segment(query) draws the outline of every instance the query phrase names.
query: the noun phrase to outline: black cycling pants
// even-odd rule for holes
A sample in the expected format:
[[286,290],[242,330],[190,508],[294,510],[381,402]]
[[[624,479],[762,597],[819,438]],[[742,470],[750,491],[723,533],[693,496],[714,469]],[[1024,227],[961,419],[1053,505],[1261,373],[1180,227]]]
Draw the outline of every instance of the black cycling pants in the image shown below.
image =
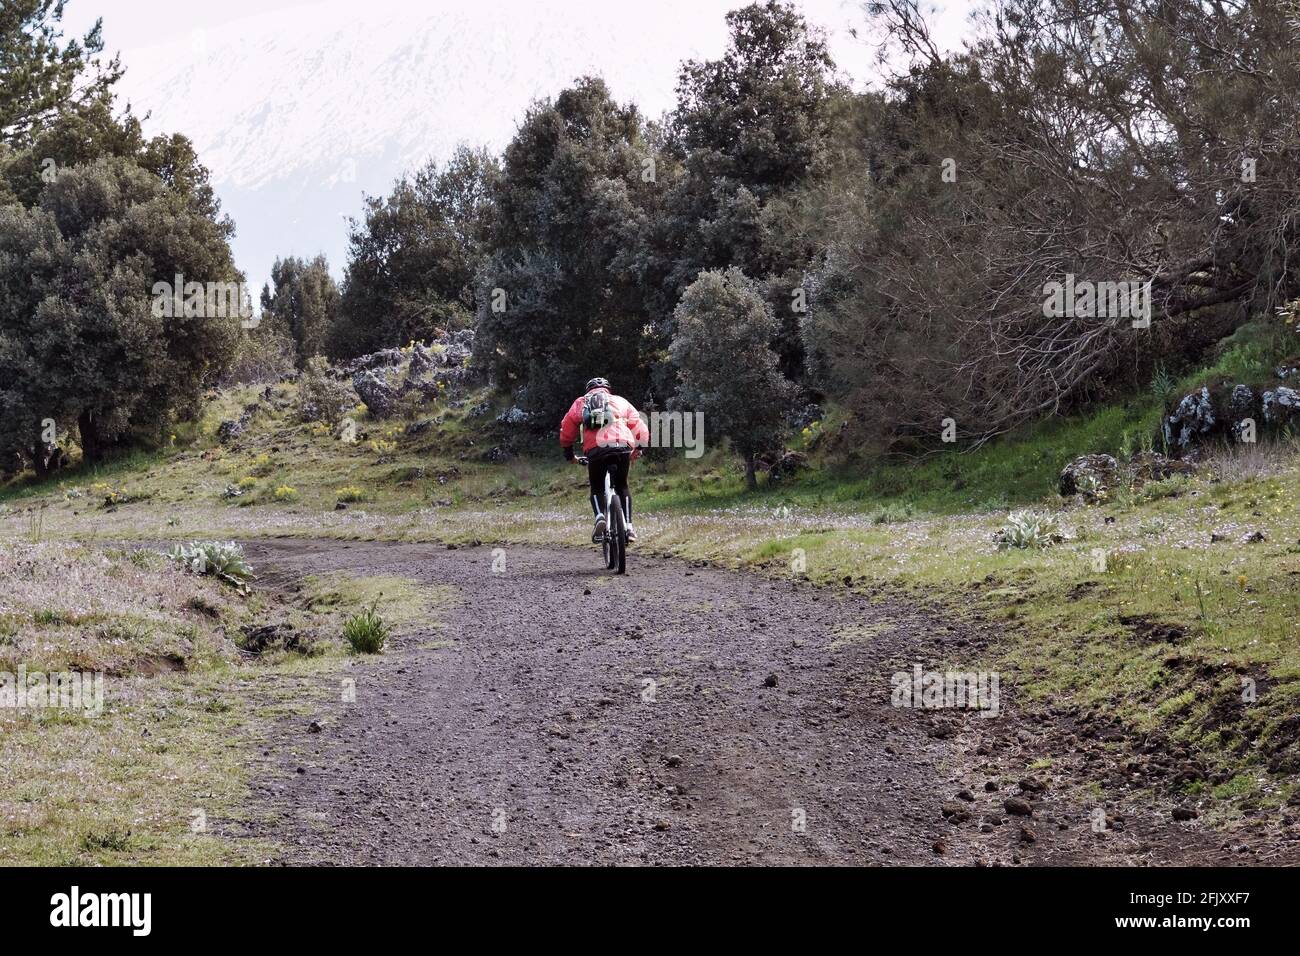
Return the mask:
[[609,474],[613,490],[622,499],[626,519],[630,523],[632,519],[632,509],[630,491],[628,483],[631,458],[631,451],[614,451],[589,456],[588,469],[593,510],[595,517],[603,513],[605,496],[605,475]]

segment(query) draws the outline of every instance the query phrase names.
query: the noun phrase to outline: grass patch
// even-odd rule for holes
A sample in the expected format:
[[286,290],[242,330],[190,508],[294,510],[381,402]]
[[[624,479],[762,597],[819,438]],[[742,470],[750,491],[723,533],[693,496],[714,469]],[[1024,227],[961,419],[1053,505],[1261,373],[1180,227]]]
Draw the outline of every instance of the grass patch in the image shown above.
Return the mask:
[[383,651],[390,635],[388,627],[373,605],[346,620],[343,627],[344,636],[354,653],[365,654],[377,654]]

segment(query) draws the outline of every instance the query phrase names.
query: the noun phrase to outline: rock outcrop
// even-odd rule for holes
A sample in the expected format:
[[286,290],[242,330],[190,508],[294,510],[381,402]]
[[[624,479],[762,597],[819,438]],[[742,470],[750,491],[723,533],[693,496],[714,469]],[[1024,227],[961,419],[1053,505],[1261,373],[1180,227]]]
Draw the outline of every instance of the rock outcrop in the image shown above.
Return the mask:
[[1091,454],[1078,457],[1067,464],[1060,474],[1058,484],[1060,494],[1064,497],[1070,497],[1081,492],[1088,483],[1088,479],[1095,481],[1097,490],[1109,489],[1115,485],[1119,476],[1119,464],[1113,456],[1106,454]]

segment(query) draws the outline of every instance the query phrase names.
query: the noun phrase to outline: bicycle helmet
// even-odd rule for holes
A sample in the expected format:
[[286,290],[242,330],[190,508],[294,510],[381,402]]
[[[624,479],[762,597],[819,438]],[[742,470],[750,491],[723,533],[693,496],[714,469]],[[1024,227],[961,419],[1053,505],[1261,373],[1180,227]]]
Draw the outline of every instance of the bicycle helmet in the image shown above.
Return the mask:
[[608,380],[602,377],[597,377],[588,381],[585,388],[585,391],[590,391],[596,388],[610,388],[610,384]]

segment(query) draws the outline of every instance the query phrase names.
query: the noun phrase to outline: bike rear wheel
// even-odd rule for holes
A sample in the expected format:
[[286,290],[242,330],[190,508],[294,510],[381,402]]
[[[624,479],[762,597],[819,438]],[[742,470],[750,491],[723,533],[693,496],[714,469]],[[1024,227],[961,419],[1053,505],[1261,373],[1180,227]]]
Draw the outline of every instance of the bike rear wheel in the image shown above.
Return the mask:
[[606,521],[602,544],[603,561],[607,570],[616,571],[618,564],[618,556],[616,542],[616,536],[613,532],[612,521],[612,514],[614,507],[607,498],[606,507]]
[[611,557],[608,566],[611,571],[617,568],[617,573],[626,574],[626,551],[627,539],[626,520],[621,500],[618,495],[612,495],[610,507],[609,528],[610,547],[614,553]]

